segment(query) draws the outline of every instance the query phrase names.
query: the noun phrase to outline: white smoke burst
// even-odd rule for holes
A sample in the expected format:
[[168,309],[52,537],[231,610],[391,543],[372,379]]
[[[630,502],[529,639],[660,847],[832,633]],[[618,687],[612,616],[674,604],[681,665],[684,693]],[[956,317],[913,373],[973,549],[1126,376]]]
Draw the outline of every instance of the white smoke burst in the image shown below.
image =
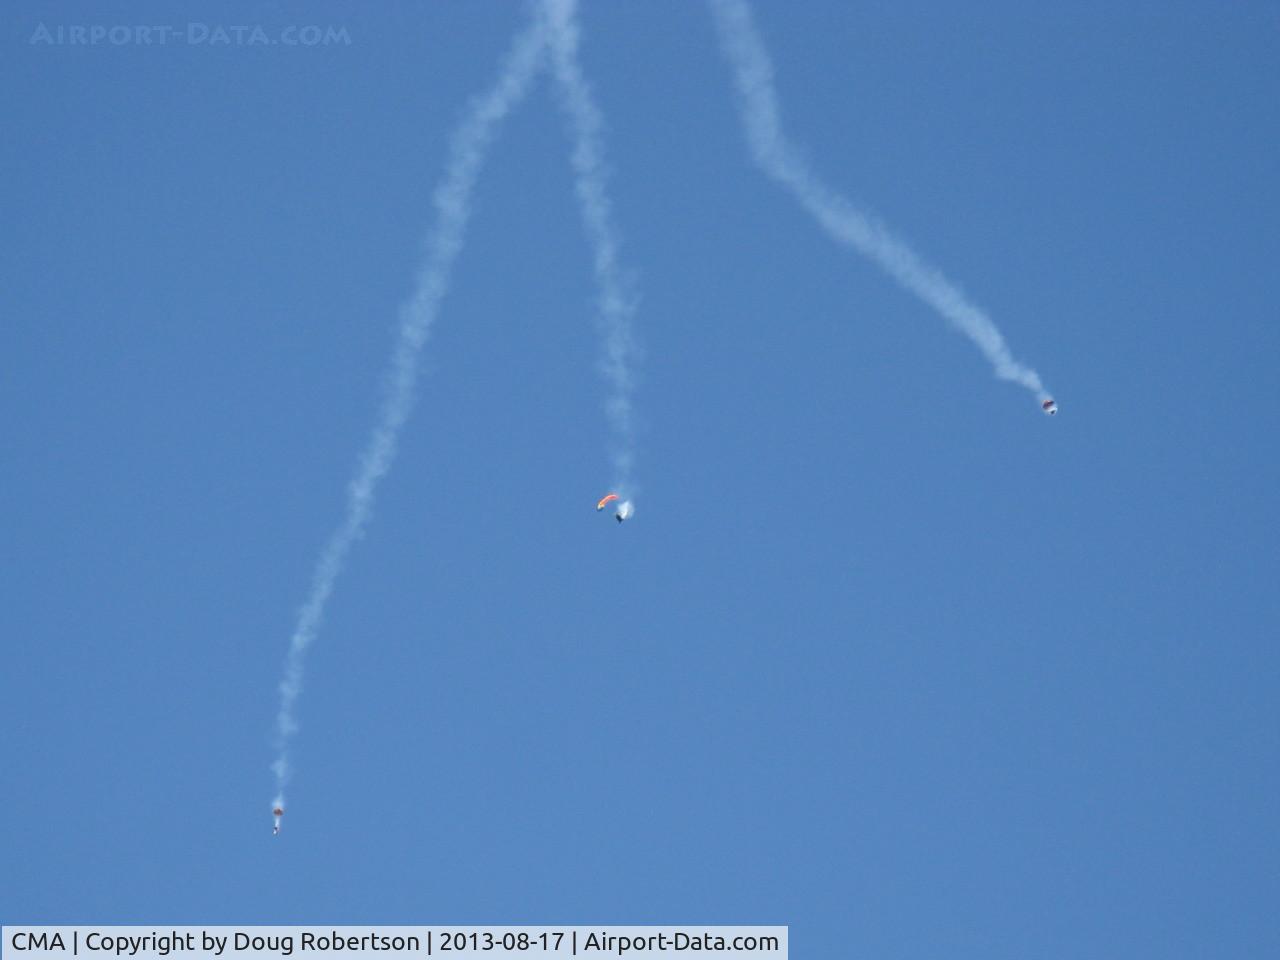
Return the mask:
[[547,28],[552,67],[573,143],[571,161],[575,177],[575,189],[593,258],[593,264],[599,295],[598,324],[604,339],[603,372],[611,389],[605,406],[614,437],[614,488],[624,493],[634,492],[632,473],[635,455],[635,435],[632,406],[635,383],[634,367],[638,352],[631,325],[639,304],[633,279],[621,265],[619,233],[613,223],[612,206],[605,187],[606,172],[602,132],[602,117],[578,61],[579,30],[575,0],[548,0],[541,8]]
[[385,399],[349,486],[345,516],[319,555],[308,596],[301,609],[289,644],[275,728],[277,758],[273,764],[278,787],[273,807],[284,807],[284,789],[290,774],[288,747],[297,727],[295,710],[302,686],[305,653],[316,637],[332,590],[353,543],[361,537],[370,516],[377,486],[394,461],[399,433],[412,407],[419,352],[434,322],[469,220],[472,188],[502,119],[522,100],[545,54],[544,22],[536,21],[517,37],[502,62],[499,76],[492,88],[472,103],[452,138],[445,174],[433,197],[436,219],[428,240],[427,255],[411,297],[400,310],[398,335],[388,373]]
[[1043,401],[1049,398],[1037,373],[1014,358],[1002,335],[984,311],[970,302],[956,286],[885,228],[879,221],[827,187],[812,171],[783,133],[771,61],[754,24],[752,13],[745,0],[711,0],[722,48],[732,67],[742,117],[752,154],[759,168],[787,189],[832,238],[864,255],[904,287],[935,310],[975,344],[990,362],[997,377],[1022,385]]

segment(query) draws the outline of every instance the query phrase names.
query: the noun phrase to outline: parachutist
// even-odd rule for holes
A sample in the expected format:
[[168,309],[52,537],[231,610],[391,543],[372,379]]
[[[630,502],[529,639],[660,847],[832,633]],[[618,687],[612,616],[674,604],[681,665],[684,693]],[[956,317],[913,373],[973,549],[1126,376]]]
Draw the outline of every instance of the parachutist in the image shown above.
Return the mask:
[[277,804],[273,807],[272,812],[274,818],[273,831],[273,836],[279,835],[281,818],[284,814],[284,810],[282,806]]
[[1051,398],[1045,398],[1042,403],[1042,410],[1048,415],[1056,415],[1057,411],[1057,406],[1055,401]]
[[[633,509],[631,502],[629,501],[618,502],[616,511],[614,515],[617,522],[620,523],[631,516]],[[607,504],[619,500],[619,495],[615,493],[609,493],[598,502],[597,507],[597,512],[602,511]]]

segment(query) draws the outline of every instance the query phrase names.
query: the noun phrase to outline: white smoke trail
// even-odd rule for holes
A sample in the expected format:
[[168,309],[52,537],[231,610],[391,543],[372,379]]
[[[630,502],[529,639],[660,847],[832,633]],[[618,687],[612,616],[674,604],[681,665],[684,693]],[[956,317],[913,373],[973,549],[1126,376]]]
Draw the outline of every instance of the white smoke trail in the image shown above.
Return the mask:
[[273,807],[284,807],[284,789],[290,774],[288,747],[296,728],[295,707],[302,688],[304,655],[316,636],[337,577],[354,542],[362,536],[370,515],[377,484],[389,470],[396,453],[398,434],[412,407],[418,355],[436,317],[469,219],[471,191],[501,121],[524,96],[545,55],[545,27],[539,19],[516,38],[504,59],[496,83],[485,95],[473,101],[452,138],[446,172],[433,197],[437,220],[429,237],[426,260],[417,279],[414,293],[400,310],[398,336],[388,374],[385,398],[348,490],[346,515],[322,550],[313,575],[310,592],[301,609],[289,645],[275,730],[278,755],[273,767],[278,787]]
[[997,377],[1020,384],[1044,400],[1048,396],[1036,372],[1014,359],[1000,331],[982,309],[969,302],[963,293],[936,269],[927,264],[876,220],[828,188],[812,171],[783,133],[772,63],[754,25],[753,16],[745,0],[710,0],[724,52],[733,67],[743,121],[755,161],[766,173],[789,190],[830,236],[866,256],[912,293],[931,306],[976,345],[989,360]]
[[631,326],[638,305],[631,276],[621,267],[619,235],[613,223],[611,204],[605,189],[605,169],[601,115],[582,72],[577,56],[579,29],[576,14],[576,0],[548,0],[542,7],[548,30],[548,41],[553,69],[573,143],[571,159],[583,223],[593,253],[594,271],[599,292],[599,325],[604,341],[603,371],[611,390],[605,406],[614,436],[615,489],[621,493],[634,493],[632,482],[635,444],[632,399],[637,350]]

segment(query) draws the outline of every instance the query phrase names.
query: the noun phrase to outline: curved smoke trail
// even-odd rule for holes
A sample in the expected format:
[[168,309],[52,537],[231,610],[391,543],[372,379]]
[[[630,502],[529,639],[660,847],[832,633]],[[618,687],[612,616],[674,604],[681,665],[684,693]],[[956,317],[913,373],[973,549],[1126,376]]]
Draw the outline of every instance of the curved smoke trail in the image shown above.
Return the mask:
[[936,269],[921,260],[906,244],[892,235],[882,224],[827,187],[809,168],[782,131],[778,99],[773,78],[773,65],[754,25],[752,14],[745,0],[710,0],[723,49],[733,68],[743,122],[754,158],[763,171],[784,186],[833,238],[867,257],[905,288],[932,307],[978,347],[991,364],[997,377],[1022,385],[1043,401],[1049,398],[1036,372],[1014,359],[1000,331],[982,309],[969,302],[963,293]]
[[632,277],[621,267],[619,235],[612,221],[612,207],[605,188],[605,167],[602,132],[602,117],[580,67],[577,54],[579,35],[575,0],[549,0],[543,7],[552,66],[573,142],[571,161],[575,176],[575,188],[586,233],[593,253],[593,266],[599,293],[599,325],[604,341],[603,372],[610,386],[606,409],[614,437],[615,489],[624,496],[634,493],[632,475],[635,448],[632,397],[634,389],[633,367],[638,353],[632,330],[632,321],[638,307]]
[[427,257],[417,279],[414,293],[400,310],[399,331],[387,379],[387,391],[375,425],[349,486],[345,516],[322,550],[313,575],[311,589],[301,609],[289,645],[275,728],[277,758],[273,765],[278,793],[272,807],[284,808],[284,789],[290,774],[288,747],[296,728],[295,706],[302,689],[304,655],[316,636],[329,597],[351,547],[362,534],[370,516],[377,484],[388,471],[396,454],[398,434],[411,409],[417,372],[417,357],[435,319],[469,220],[471,191],[501,121],[525,95],[545,52],[544,25],[537,20],[517,38],[502,62],[499,78],[488,92],[473,102],[453,135],[445,174],[433,197],[437,220],[429,237]]

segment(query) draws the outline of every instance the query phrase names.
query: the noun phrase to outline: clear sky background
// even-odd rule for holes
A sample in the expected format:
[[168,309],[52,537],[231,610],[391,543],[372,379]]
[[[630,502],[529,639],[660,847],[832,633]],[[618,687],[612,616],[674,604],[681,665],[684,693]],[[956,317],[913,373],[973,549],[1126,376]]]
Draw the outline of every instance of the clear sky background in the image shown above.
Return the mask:
[[[1279,954],[1280,601],[1277,585],[1280,7],[1275,4],[756,3],[757,22],[775,60],[786,128],[829,184],[879,215],[993,315],[1017,356],[1037,368],[1062,406],[1050,420],[1023,390],[995,380],[976,349],[867,262],[831,242],[749,159],[708,9],[688,2],[588,4],[582,59],[604,114],[615,217],[642,292],[638,514],[622,527],[592,509],[610,477],[590,257],[572,191],[564,125],[545,75],[504,128],[477,185],[474,217],[424,363],[417,403],[366,537],[355,547],[309,661],[289,809],[280,838],[270,837],[271,731],[287,638],[375,415],[397,313],[419,264],[450,131],[526,17],[520,4],[6,4],[0,12],[0,290],[0,631],[0,920],[7,922],[732,922],[789,924],[798,957],[1257,957]],[[37,23],[345,25],[351,45],[314,49],[28,45]]]

